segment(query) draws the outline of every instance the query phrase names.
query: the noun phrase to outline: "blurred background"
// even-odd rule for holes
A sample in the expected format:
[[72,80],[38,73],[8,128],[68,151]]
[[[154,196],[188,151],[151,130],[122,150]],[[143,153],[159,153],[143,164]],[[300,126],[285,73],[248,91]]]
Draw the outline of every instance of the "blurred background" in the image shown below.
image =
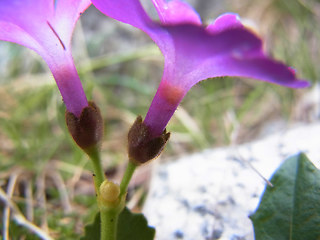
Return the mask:
[[[319,47],[320,33],[320,2],[316,0],[292,0],[288,1],[272,0],[259,1],[255,0],[190,0],[189,2],[199,13],[204,23],[208,24],[221,14],[227,12],[238,12],[242,20],[263,38],[266,51],[272,56],[296,68],[298,77],[310,80],[314,84],[308,89],[294,90],[248,79],[222,78],[204,81],[194,87],[187,95],[168,126],[168,130],[173,134],[162,156],[156,161],[172,161],[179,156],[214,147],[247,142],[297,123],[319,121],[319,105],[320,53]],[[76,146],[68,134],[64,120],[65,109],[54,81],[45,63],[37,54],[26,48],[8,42],[0,42],[0,175],[1,199],[7,196],[12,196],[12,201],[29,223],[33,223],[49,233],[55,239],[75,239],[83,234],[83,226],[92,220],[97,211],[92,180],[92,167],[87,157]],[[102,147],[102,158],[107,176],[118,180],[127,161],[126,148],[126,138],[127,132],[137,115],[145,116],[161,78],[163,67],[163,57],[150,39],[140,31],[132,27],[107,18],[91,6],[82,16],[76,27],[73,38],[73,54],[79,74],[85,88],[88,98],[94,100],[101,109],[105,122],[105,135]],[[129,192],[130,206],[139,211],[147,192],[151,166],[150,164],[137,173]],[[18,227],[16,219],[5,223],[8,216],[0,200],[0,226],[8,225],[12,239],[41,239],[28,231],[26,227]],[[143,0],[144,6],[152,17],[156,15],[150,0]]]

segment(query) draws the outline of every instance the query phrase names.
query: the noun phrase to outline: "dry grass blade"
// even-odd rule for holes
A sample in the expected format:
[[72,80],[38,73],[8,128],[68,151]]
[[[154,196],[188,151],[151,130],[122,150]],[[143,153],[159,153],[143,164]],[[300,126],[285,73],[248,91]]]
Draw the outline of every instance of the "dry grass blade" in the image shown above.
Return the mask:
[[145,189],[143,188],[139,188],[134,194],[130,200],[127,204],[127,206],[129,209],[133,209],[137,207],[139,207],[139,203],[143,197],[143,196],[145,193]]
[[75,193],[75,189],[76,185],[79,181],[82,175],[85,170],[84,167],[88,160],[86,157],[79,165],[81,167],[75,167],[74,170],[72,178],[69,180],[67,184],[69,196],[70,199],[73,200]]
[[268,186],[273,187],[273,184],[258,171],[252,164],[241,155],[236,146],[232,146],[234,147],[234,152],[238,159],[242,162],[248,166],[256,173],[258,173],[256,174],[264,180],[262,181],[265,181]]
[[66,162],[58,161],[54,161],[55,168],[59,170],[73,175],[72,178],[67,181],[68,195],[70,200],[73,200],[75,193],[76,184],[79,182],[81,177],[85,175],[87,175],[91,176],[92,174],[91,172],[85,169],[85,166],[88,162],[88,158],[84,158],[82,162],[77,165],[74,165]]
[[[3,235],[4,239],[9,239],[9,234],[10,216],[10,207],[7,203],[6,205],[3,214],[3,223],[4,221],[3,228]],[[20,174],[20,170],[16,170],[11,174],[8,182],[7,191],[7,195],[11,200],[16,184],[17,180]]]
[[67,189],[63,180],[59,172],[58,171],[54,169],[53,171],[48,171],[49,176],[50,176],[58,190],[62,207],[65,214],[69,213],[72,211],[72,207],[70,202]]
[[34,217],[33,199],[32,186],[32,181],[30,180],[26,180],[25,185],[25,189],[26,207],[26,218],[31,222],[33,221]]
[[[18,224],[28,229],[32,232],[34,233],[42,239],[45,240],[53,240],[47,233],[31,222],[26,219],[20,211],[19,209],[13,201],[12,202],[10,198],[0,187],[0,198],[12,211],[12,217],[15,221]],[[4,236],[3,240],[8,240],[9,238],[5,236]]]
[[46,231],[48,231],[47,214],[46,208],[46,204],[45,185],[45,181],[46,171],[43,171],[39,177],[37,178],[36,185],[36,194],[37,204],[38,204],[40,209],[42,209],[43,213],[41,216],[41,228],[45,230]]
[[175,116],[188,131],[190,134],[199,145],[199,146],[206,147],[207,147],[207,142],[195,119],[191,116],[190,115],[184,108],[180,106],[178,110],[175,112]]

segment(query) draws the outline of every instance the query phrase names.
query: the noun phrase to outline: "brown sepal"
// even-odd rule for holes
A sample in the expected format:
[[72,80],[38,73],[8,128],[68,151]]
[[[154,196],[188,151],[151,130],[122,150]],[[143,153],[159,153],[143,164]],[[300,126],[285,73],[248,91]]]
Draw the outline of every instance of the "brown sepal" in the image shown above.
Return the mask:
[[138,116],[134,123],[130,129],[128,135],[128,150],[129,160],[136,165],[140,165],[149,161],[159,156],[163,149],[170,136],[170,133],[167,133],[166,130],[158,137],[152,138],[151,137],[150,131],[148,126],[144,124],[141,116]]
[[65,118],[68,129],[74,140],[78,145],[81,148],[87,153],[89,154],[92,150],[100,147],[103,135],[103,120],[99,109],[94,102],[89,102],[88,106],[82,110],[80,117],[75,116],[73,113],[66,111]]

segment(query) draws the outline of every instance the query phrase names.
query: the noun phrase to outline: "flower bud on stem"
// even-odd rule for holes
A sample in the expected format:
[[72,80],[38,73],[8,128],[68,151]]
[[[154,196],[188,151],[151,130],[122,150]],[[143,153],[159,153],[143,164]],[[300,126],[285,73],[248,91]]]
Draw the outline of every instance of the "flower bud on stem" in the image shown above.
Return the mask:
[[117,219],[124,206],[124,200],[119,197],[121,188],[113,183],[106,180],[101,163],[100,150],[103,134],[103,119],[99,109],[93,102],[89,102],[89,105],[82,110],[82,111],[79,117],[68,111],[66,111],[65,117],[68,129],[74,140],[81,149],[86,152],[92,161],[94,170],[93,176],[97,197],[97,201],[100,209],[101,229],[101,240],[116,240]]
[[103,182],[105,178],[103,170],[101,165],[100,154],[100,148],[102,140],[103,134],[103,119],[99,109],[94,102],[91,101],[85,109],[84,107],[79,117],[70,112],[66,111],[65,117],[67,126],[70,133],[74,140],[77,144],[83,151],[87,153],[92,161],[95,175],[94,174],[94,179],[95,187],[97,195],[99,195],[99,185]]

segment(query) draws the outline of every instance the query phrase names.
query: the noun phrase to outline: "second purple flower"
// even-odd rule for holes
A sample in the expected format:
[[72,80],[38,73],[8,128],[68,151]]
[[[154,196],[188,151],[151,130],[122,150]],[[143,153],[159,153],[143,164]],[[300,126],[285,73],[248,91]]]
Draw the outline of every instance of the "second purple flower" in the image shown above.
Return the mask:
[[108,16],[141,29],[151,37],[159,47],[165,58],[163,76],[159,87],[146,116],[144,123],[149,127],[151,138],[160,136],[179,104],[190,88],[200,81],[214,77],[231,76],[246,77],[269,82],[292,88],[302,88],[310,85],[307,81],[298,79],[293,71],[284,64],[269,57],[263,52],[261,39],[243,26],[239,20],[237,15],[228,13],[221,16],[208,26],[203,26],[197,13],[187,4],[179,0],[166,1],[162,0],[152,0],[159,16],[160,22],[153,21],[146,13],[138,0],[92,0],[93,4],[102,12]]

